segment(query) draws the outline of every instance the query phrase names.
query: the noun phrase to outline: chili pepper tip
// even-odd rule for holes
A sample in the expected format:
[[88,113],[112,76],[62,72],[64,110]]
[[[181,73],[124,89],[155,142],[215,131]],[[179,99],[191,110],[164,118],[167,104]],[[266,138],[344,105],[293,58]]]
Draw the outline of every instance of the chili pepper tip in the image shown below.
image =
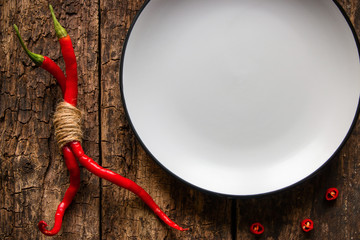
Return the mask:
[[28,50],[28,49],[23,41],[18,29],[17,25],[15,23],[13,26],[15,30],[17,36],[19,40],[21,45],[29,57],[37,66],[41,66],[44,60],[44,56],[37,54],[34,53]]
[[44,221],[40,221],[38,224],[39,229],[43,229],[48,226],[46,222]]
[[55,15],[52,5],[50,3],[49,7],[51,12],[51,14],[54,24],[55,31],[58,38],[59,39],[67,36],[68,35],[67,32],[61,25],[58,21]]
[[189,231],[191,229],[189,228],[185,228],[179,227],[179,229],[177,230],[184,231]]

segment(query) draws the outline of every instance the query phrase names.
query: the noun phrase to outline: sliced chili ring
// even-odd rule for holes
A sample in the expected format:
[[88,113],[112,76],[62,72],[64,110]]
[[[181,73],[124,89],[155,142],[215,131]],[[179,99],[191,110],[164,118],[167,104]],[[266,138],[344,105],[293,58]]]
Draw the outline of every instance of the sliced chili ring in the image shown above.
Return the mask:
[[325,198],[329,201],[334,200],[338,197],[339,192],[337,188],[329,188],[326,192]]
[[303,231],[308,232],[312,230],[314,226],[313,221],[310,219],[304,219],[301,223],[301,227]]
[[259,235],[263,233],[264,232],[264,228],[263,225],[257,222],[255,223],[253,223],[250,227],[250,231],[254,234]]

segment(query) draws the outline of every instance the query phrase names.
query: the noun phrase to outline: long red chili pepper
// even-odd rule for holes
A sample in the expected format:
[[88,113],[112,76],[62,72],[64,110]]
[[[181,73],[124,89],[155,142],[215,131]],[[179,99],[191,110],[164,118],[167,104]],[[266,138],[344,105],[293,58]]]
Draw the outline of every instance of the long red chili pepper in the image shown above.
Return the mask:
[[[80,184],[80,170],[77,162],[72,152],[66,145],[62,150],[66,165],[70,173],[70,183],[62,201],[59,205],[56,212],[55,216],[55,220],[54,227],[50,230],[46,230],[47,224],[45,221],[39,221],[38,226],[39,230],[44,234],[50,236],[56,235],[60,231],[62,223],[63,216],[67,207],[69,206],[77,192],[79,188]],[[22,39],[17,26],[13,25],[19,40],[23,48],[34,63],[47,71],[54,76],[61,88],[64,97],[66,86],[66,78],[59,66],[48,57],[33,53],[27,48]]]
[[66,165],[70,173],[70,185],[65,193],[64,197],[62,201],[58,206],[55,217],[55,222],[54,227],[50,230],[46,230],[47,224],[45,221],[39,221],[38,226],[39,230],[44,234],[50,236],[56,235],[60,231],[62,223],[63,216],[65,211],[72,201],[76,194],[80,186],[80,170],[77,162],[71,150],[68,146],[64,146],[62,149]]
[[134,193],[142,199],[153,211],[157,216],[167,224],[175,229],[183,231],[189,229],[185,229],[179,226],[170,219],[158,206],[147,192],[133,181],[122,176],[110,170],[103,168],[85,154],[82,148],[80,143],[76,141],[72,141],[69,145],[76,157],[79,161],[81,165],[94,174],[99,177],[107,180],[119,186],[129,190]]
[[[69,206],[79,187],[80,180],[79,173],[80,175],[79,169],[74,156],[75,155],[83,166],[96,175],[109,181],[121,187],[123,187],[131,191],[141,198],[153,211],[160,219],[170,226],[181,231],[188,230],[187,228],[182,228],[175,223],[163,212],[146,191],[134,182],[110,170],[103,168],[86,155],[78,141],[73,141],[64,146],[62,149],[67,166],[70,172],[70,186],[66,192],[63,200],[58,207],[55,218],[55,224],[53,230],[47,230],[44,228],[48,225],[43,221],[39,221],[39,228],[45,235],[54,235],[60,230],[63,216],[66,209]],[[44,69],[50,72],[58,81],[63,93],[64,100],[74,106],[76,106],[77,100],[77,80],[77,68],[76,59],[70,38],[66,31],[56,19],[52,6],[50,4],[50,9],[54,23],[55,30],[60,42],[62,54],[65,62],[66,72],[66,78],[60,68],[53,62],[49,62],[46,57],[39,55],[35,55],[27,50],[21,39],[19,33],[18,36],[22,45],[31,59],[38,65],[42,66],[46,62]],[[18,32],[17,28],[14,24],[14,29]]]

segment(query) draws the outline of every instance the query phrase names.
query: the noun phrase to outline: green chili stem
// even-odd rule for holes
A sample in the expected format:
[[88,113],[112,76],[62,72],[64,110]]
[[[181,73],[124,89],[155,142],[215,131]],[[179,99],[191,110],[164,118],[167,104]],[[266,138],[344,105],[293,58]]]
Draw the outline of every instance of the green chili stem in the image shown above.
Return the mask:
[[67,36],[68,35],[66,31],[61,25],[58,21],[54,13],[54,11],[52,5],[49,5],[49,6],[51,13],[52,18],[54,23],[54,27],[56,32],[56,34],[59,39]]
[[29,51],[22,39],[18,29],[17,25],[14,24],[13,26],[15,30],[17,36],[20,42],[20,43],[27,54],[30,58],[37,66],[41,66],[44,60],[44,56],[38,54],[32,53],[34,52]]

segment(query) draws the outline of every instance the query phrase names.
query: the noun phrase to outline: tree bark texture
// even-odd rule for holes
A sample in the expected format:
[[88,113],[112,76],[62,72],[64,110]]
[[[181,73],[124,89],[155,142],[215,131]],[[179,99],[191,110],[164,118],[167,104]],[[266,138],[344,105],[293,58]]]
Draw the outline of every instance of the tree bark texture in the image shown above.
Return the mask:
[[[86,1],[63,0],[59,1],[31,0],[0,0],[0,164],[0,239],[50,239],[38,232],[37,223],[44,219],[52,228],[55,211],[68,186],[69,175],[55,142],[52,119],[56,104],[61,100],[61,92],[53,77],[44,70],[36,67],[27,57],[16,38],[12,25],[17,24],[25,42],[33,52],[48,56],[64,69],[64,65],[48,7],[51,3],[59,20],[71,36],[78,63],[79,83],[79,95],[78,108],[84,112],[84,135],[83,146],[86,153],[104,167],[112,170],[134,181],[144,188],[167,214],[180,225],[192,229],[187,232],[179,232],[168,227],[157,218],[140,199],[133,194],[93,175],[81,167],[81,188],[65,214],[62,229],[54,239],[254,239],[249,230],[250,224],[258,220],[267,228],[260,239],[360,239],[359,195],[360,177],[357,172],[360,167],[359,157],[360,127],[358,123],[343,149],[316,176],[289,190],[259,198],[245,199],[231,199],[200,192],[172,177],[154,162],[137,141],[126,118],[121,99],[119,84],[120,58],[125,37],[132,21],[145,0],[108,0]],[[360,0],[341,0],[340,3],[346,11],[354,25],[360,35]],[[324,202],[323,194],[328,186],[338,187],[341,192],[338,200],[333,203]],[[316,230],[304,235],[299,226],[301,220],[308,217],[314,220]]]

